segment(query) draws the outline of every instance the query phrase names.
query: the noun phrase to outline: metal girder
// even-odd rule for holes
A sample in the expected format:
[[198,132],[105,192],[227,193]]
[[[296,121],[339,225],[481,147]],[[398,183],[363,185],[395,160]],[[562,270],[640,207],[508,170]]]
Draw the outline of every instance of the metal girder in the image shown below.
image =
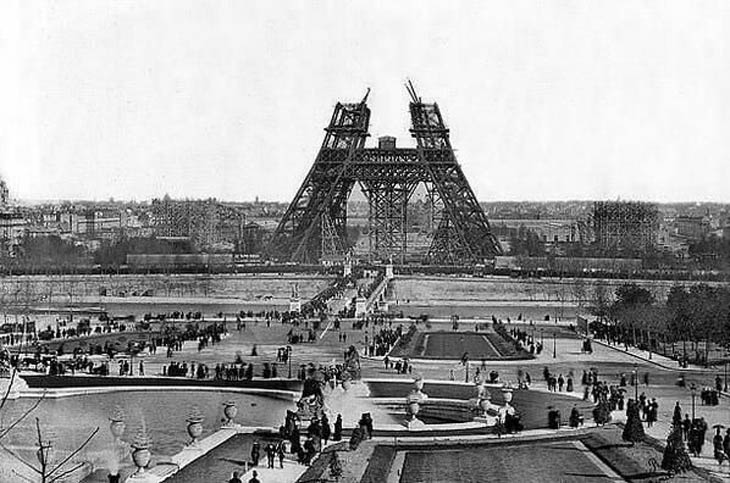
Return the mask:
[[426,183],[432,210],[432,221],[436,227],[429,253],[431,262],[458,264],[478,262],[502,253],[501,247],[491,232],[488,221],[457,162],[450,144],[449,134],[436,104],[424,104],[411,92],[412,135],[416,140],[416,148],[383,149],[363,147],[368,134],[370,112],[364,100],[357,104],[337,104],[314,164],[278,226],[268,248],[268,255],[279,259],[300,262],[316,262],[324,255],[342,254],[346,246],[347,201],[355,183],[360,183],[369,203],[369,237],[371,258],[405,260],[407,245],[407,205],[418,183]]
[[[278,226],[267,251],[271,256],[304,263],[317,262],[321,256],[322,217],[327,213],[336,235],[341,238],[340,245],[344,247],[346,235],[346,207],[342,203],[349,195],[353,183],[349,183],[343,176],[355,152],[363,148],[368,134],[370,111],[366,104],[367,94],[360,104],[337,104],[328,127],[318,157]],[[333,152],[344,154],[336,165],[327,161]]]
[[378,180],[363,181],[362,185],[369,202],[369,228],[368,232],[370,256],[371,261],[378,260],[396,260],[402,263],[405,261],[407,242],[407,204],[417,184],[416,182],[405,182],[393,181],[387,175]]
[[427,171],[444,205],[444,215],[434,237],[429,253],[431,260],[437,263],[459,263],[463,261],[477,262],[500,255],[502,251],[498,241],[491,231],[488,221],[457,161],[450,143],[449,132],[445,125],[437,104],[424,104],[414,95],[410,107],[412,124],[411,133],[416,140],[420,161]]

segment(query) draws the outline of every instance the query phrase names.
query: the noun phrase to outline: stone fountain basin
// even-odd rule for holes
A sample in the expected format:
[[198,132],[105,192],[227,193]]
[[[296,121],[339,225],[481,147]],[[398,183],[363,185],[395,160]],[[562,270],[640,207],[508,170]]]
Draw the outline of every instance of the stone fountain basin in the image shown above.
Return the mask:
[[[514,389],[511,404],[520,415],[525,429],[539,429],[548,427],[548,419],[547,415],[551,408],[558,409],[566,419],[574,405],[587,419],[591,418],[593,405],[590,401],[582,401],[576,394],[570,395],[566,393],[551,393],[529,389]],[[429,400],[444,401],[441,405],[442,410],[435,410],[435,417],[445,420],[450,417],[454,421],[464,420],[463,416],[471,406],[471,401],[477,396],[477,386],[472,383],[450,381],[426,380],[423,389]],[[405,418],[405,398],[413,389],[413,381],[408,379],[369,379],[364,381],[368,385],[370,400],[377,405],[392,405],[394,417]],[[501,384],[485,384],[491,395],[491,403],[501,406],[505,403]],[[429,410],[422,406],[419,416],[428,414]]]
[[[418,418],[427,424],[447,424],[471,422],[476,414],[472,409],[474,406],[473,402],[456,399],[434,398],[428,398],[419,403],[420,409],[418,414]],[[372,401],[376,406],[383,408],[398,421],[405,421],[407,417],[406,411],[405,398],[373,398]]]

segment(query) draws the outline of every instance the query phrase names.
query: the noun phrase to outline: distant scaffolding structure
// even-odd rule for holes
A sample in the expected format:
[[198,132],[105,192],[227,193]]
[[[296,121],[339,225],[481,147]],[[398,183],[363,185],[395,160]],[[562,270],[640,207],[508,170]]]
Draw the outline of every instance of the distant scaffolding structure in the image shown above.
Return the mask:
[[0,178],[0,207],[4,207],[8,205],[10,199],[9,194],[9,190],[4,180]]
[[198,200],[172,200],[168,195],[161,199],[155,199],[152,203],[153,226],[155,235],[159,237],[182,237],[189,238],[196,248],[206,250],[211,249],[220,244],[241,244],[253,227],[246,225],[245,215],[242,210],[230,206],[226,206],[214,199]]
[[657,206],[652,203],[619,201],[601,201],[595,202],[592,218],[596,246],[605,254],[612,254],[643,253],[656,247],[659,224],[659,214]]

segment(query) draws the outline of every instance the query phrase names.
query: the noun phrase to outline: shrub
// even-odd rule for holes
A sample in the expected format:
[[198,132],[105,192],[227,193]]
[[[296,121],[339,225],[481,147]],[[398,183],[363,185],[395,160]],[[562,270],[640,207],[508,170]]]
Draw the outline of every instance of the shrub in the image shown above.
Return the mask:
[[692,468],[692,463],[684,443],[681,429],[679,425],[673,425],[673,426],[667,439],[667,443],[665,447],[661,464],[661,468],[672,473],[683,473]]

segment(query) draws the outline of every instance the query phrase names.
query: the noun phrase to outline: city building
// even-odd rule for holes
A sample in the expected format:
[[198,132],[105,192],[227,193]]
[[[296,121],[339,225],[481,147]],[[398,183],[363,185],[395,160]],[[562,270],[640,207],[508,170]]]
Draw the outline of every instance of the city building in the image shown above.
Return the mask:
[[677,230],[677,234],[682,237],[693,240],[699,240],[706,236],[710,231],[710,219],[706,216],[685,216],[676,217],[675,224]]
[[0,211],[0,255],[5,256],[15,256],[17,248],[21,243],[26,231],[26,222],[21,214],[7,210]]
[[545,243],[582,243],[587,242],[587,231],[585,225],[577,220],[559,219],[491,219],[490,224],[495,233],[503,235],[511,230],[528,230],[533,232],[537,235],[539,239]]

